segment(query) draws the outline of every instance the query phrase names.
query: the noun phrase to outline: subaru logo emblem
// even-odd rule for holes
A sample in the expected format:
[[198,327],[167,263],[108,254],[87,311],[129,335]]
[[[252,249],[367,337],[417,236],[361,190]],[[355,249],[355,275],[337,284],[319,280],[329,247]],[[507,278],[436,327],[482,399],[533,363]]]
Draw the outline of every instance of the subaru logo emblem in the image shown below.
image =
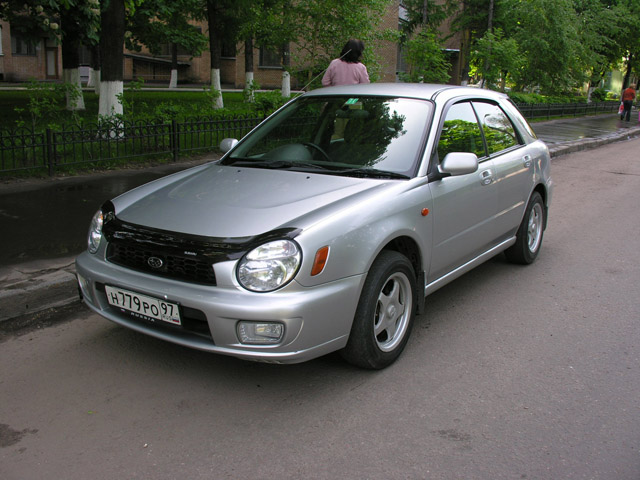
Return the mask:
[[150,267],[154,269],[158,269],[162,267],[164,263],[162,259],[154,256],[148,258],[147,262]]

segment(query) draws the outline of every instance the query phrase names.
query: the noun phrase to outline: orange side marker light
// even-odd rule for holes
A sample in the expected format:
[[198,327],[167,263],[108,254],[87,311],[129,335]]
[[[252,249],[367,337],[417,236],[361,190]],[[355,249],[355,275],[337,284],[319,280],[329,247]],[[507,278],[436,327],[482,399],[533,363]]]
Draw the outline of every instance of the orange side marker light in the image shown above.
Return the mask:
[[329,246],[325,246],[317,250],[314,260],[311,272],[311,276],[315,276],[320,274],[324,269],[328,258],[329,252]]
[[426,217],[429,213],[430,212],[428,208],[423,208],[421,211],[421,215],[424,217]]

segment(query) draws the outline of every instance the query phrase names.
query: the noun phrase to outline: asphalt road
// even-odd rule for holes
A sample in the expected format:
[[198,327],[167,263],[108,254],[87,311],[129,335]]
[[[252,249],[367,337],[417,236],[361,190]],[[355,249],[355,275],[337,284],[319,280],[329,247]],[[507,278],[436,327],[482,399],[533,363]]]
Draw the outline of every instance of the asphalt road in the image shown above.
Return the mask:
[[0,473],[2,479],[376,479],[574,479],[639,480],[640,474],[640,215],[640,138],[554,159],[551,171],[557,187],[539,261],[528,267],[512,266],[500,255],[429,297],[426,314],[418,317],[410,343],[400,360],[385,371],[371,372],[349,367],[333,355],[293,367],[256,364],[185,349],[128,331],[77,307],[60,313],[53,325],[3,336],[0,351]]

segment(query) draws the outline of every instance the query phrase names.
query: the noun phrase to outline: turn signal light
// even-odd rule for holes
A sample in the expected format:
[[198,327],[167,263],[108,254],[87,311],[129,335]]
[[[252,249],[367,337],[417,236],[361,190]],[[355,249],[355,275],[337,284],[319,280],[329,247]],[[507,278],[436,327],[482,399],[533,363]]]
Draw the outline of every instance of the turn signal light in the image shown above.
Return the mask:
[[311,276],[315,276],[321,273],[325,267],[328,258],[329,252],[329,246],[324,246],[317,251],[314,260],[311,272]]

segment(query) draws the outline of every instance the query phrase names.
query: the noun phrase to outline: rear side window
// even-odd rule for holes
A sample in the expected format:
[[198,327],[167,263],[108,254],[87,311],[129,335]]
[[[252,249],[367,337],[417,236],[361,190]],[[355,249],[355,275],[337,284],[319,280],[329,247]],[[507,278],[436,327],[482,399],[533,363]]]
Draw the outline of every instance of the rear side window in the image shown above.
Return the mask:
[[470,102],[464,102],[452,105],[448,110],[443,124],[437,149],[439,161],[442,161],[447,154],[453,152],[463,152],[474,153],[480,158],[486,156],[484,144],[481,131],[475,114]]
[[519,144],[518,138],[514,127],[510,120],[498,105],[484,102],[473,101],[473,105],[483,130],[489,155],[511,148]]

